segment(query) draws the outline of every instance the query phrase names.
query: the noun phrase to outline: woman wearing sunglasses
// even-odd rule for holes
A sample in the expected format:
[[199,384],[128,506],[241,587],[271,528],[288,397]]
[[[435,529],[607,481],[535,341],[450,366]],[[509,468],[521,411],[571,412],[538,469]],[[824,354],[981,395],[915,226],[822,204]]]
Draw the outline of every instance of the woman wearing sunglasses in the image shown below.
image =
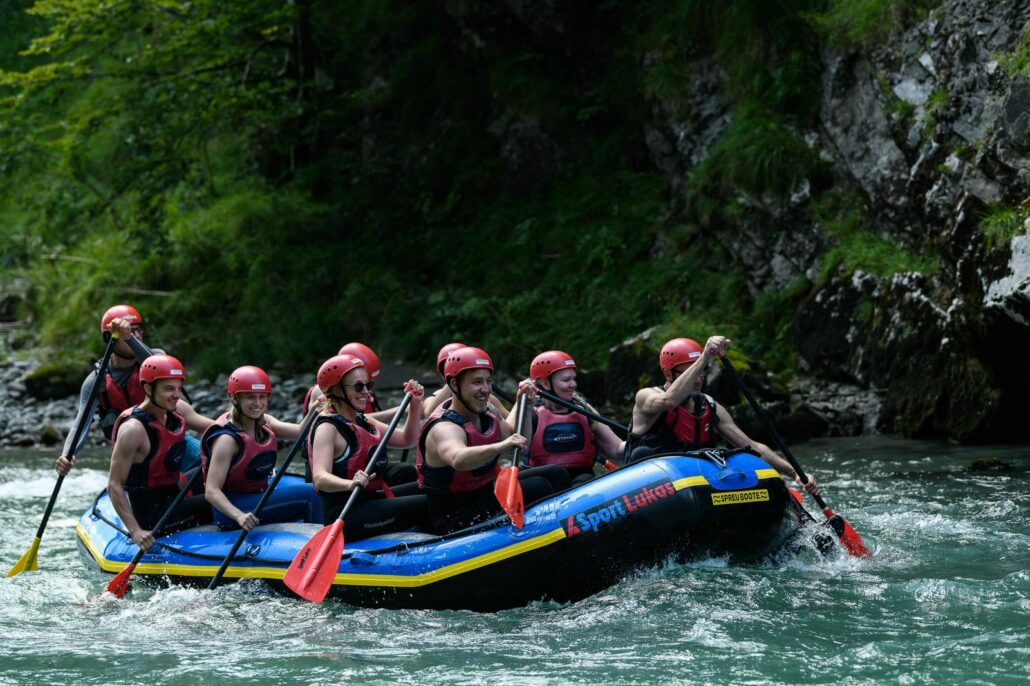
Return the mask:
[[[363,413],[369,401],[370,381],[367,366],[362,359],[348,353],[328,359],[319,370],[316,381],[324,397],[320,402],[320,412],[309,435],[308,448],[313,483],[322,500],[324,523],[336,520],[357,485],[362,485],[359,504],[352,508],[345,523],[344,536],[349,539],[362,538],[426,524],[427,503],[414,480],[396,486],[393,470],[411,466],[387,463],[384,454],[371,474],[366,469],[375,449],[385,434],[387,425]],[[424,388],[413,379],[404,383],[404,390],[412,395],[404,425],[390,437],[388,447],[403,448],[412,446],[417,439]]]

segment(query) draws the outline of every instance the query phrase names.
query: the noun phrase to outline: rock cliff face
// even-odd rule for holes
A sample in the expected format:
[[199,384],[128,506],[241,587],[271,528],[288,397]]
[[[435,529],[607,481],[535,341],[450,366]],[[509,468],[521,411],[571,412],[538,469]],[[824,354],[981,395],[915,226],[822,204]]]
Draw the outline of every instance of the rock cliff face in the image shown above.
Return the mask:
[[[919,437],[944,437],[970,441],[1030,438],[1030,427],[1015,418],[1026,410],[1025,390],[1030,387],[1030,372],[1019,354],[1030,349],[1030,242],[1025,224],[1030,198],[1030,82],[1008,74],[999,61],[1015,47],[1030,20],[1030,3],[983,0],[957,0],[944,3],[918,24],[881,47],[825,52],[818,129],[799,133],[831,167],[832,186],[860,199],[869,228],[899,249],[932,253],[936,266],[882,277],[859,270],[839,270],[819,278],[819,266],[833,242],[811,212],[810,186],[804,182],[782,207],[755,203],[750,227],[719,235],[731,255],[746,268],[752,293],[781,288],[800,276],[812,281],[812,293],[796,313],[792,329],[808,391],[828,380],[850,389],[836,403],[841,417],[850,413],[848,397],[861,398],[867,413],[883,400],[874,425],[881,431]],[[697,163],[699,145],[674,141],[685,130],[711,135],[731,120],[710,84],[697,90],[698,101],[688,109],[698,114],[688,125],[661,120],[662,108],[648,138],[657,165],[675,174]],[[999,238],[989,236],[984,226],[993,214],[1017,225]],[[862,428],[853,417],[832,429],[844,433]],[[765,225],[780,227],[779,233],[762,230]]]

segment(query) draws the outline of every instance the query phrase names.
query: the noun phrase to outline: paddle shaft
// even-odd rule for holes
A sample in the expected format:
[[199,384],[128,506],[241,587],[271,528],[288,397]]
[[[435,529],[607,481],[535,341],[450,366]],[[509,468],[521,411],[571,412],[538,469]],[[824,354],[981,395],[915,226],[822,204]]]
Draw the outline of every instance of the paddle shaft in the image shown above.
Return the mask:
[[[758,417],[763,421],[771,434],[777,447],[781,452],[795,471],[799,480],[803,484],[808,484],[808,478],[801,466],[781,438],[771,420],[748,389],[739,374],[726,357],[722,355],[721,360],[725,368]],[[824,510],[828,507],[820,495],[812,495],[814,499],[820,508]]]
[[[382,439],[378,444],[364,470],[368,474],[372,474],[377,466],[380,456],[386,452],[387,444],[406,410],[411,399],[411,394],[407,392],[393,417]],[[337,518],[343,521],[357,500],[364,487],[359,484],[354,487],[348,500]]]
[[[527,401],[527,397],[524,393],[519,399],[517,406],[517,412],[515,429],[515,433],[521,433],[525,420]],[[513,449],[512,464],[513,467],[517,468],[519,454],[521,449],[517,447]]]
[[[327,556],[333,548],[336,538],[342,534],[343,523],[346,516],[357,501],[363,487],[359,484],[352,489],[351,494],[338,517],[330,526],[328,535],[317,551],[301,582],[301,589],[307,589],[318,576]],[[412,397],[410,393],[406,393],[397,411],[394,415],[382,439],[377,445],[365,469],[366,473],[373,473],[381,455],[385,453],[387,445],[401,418],[405,413]]]
[[629,434],[629,427],[620,424],[614,421],[597,414],[564,399],[554,394],[543,389],[538,388],[537,392],[542,397],[566,408],[579,413],[589,418],[606,425],[613,429],[619,430],[625,433]]
[[[260,513],[292,461],[306,437],[314,420],[319,412],[313,408],[303,422],[298,437],[288,452],[283,462],[252,512],[255,517],[259,517]],[[240,533],[224,560],[209,584],[207,589],[212,590],[217,587],[229,565],[249,533],[248,529],[241,529]]]
[[[101,389],[104,385],[111,355],[118,338],[112,335],[103,353],[93,386],[78,422],[74,429],[73,439],[71,443],[72,451],[76,450],[79,442],[92,423],[93,413],[90,408],[94,408]],[[59,475],[37,532],[36,537],[41,538],[46,527],[66,475]]]
[[[160,531],[190,490],[202,472],[202,469],[197,468],[189,479],[180,489],[168,507],[158,520],[151,530],[156,539]],[[134,568],[139,561],[146,552],[141,548],[137,552],[130,564],[129,569]]]

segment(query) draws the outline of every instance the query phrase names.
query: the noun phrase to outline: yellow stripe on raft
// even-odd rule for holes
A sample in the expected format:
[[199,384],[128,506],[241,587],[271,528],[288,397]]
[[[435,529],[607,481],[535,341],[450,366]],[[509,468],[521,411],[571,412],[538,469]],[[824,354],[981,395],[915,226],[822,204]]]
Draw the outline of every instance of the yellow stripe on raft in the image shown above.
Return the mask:
[[[559,527],[547,533],[512,544],[500,549],[420,575],[365,574],[339,573],[334,577],[333,585],[399,587],[418,587],[427,585],[490,565],[552,544],[564,539],[566,535],[563,529]],[[161,563],[139,563],[134,572],[145,575],[169,575],[191,577],[213,577],[220,565],[192,565]],[[225,573],[226,578],[254,578],[281,580],[286,573],[286,567],[244,567],[230,566]],[[103,557],[93,544],[87,533],[80,524],[76,528],[78,537],[88,549],[103,571],[114,573],[122,571],[127,565],[121,562],[110,561]],[[697,486],[710,485],[704,476],[693,476],[674,480],[673,485],[677,491]],[[756,476],[760,479],[779,478],[778,472],[773,469],[756,469]]]
[[[567,537],[564,530],[559,527],[549,532],[470,559],[455,563],[421,575],[360,574],[338,573],[334,579],[333,585],[405,587],[415,587],[424,586],[504,560],[554,543]],[[217,572],[218,565],[203,566],[161,563],[139,563],[134,571],[139,574],[211,577]],[[224,576],[236,578],[258,578],[280,580],[285,576],[286,567],[239,567],[229,566]],[[127,564],[108,560],[99,553],[80,524],[77,528],[78,535],[103,570],[109,572],[120,572]]]

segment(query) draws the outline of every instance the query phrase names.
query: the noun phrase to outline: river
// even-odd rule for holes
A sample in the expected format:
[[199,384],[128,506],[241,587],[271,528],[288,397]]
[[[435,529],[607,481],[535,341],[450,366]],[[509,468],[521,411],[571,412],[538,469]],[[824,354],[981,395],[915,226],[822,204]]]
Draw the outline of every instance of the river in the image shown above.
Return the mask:
[[[106,482],[106,455],[86,455],[65,483],[39,552],[40,571],[0,580],[0,684],[265,684],[408,683],[412,684],[687,683],[923,684],[930,683],[1001,684],[1030,682],[1030,447],[972,447],[868,437],[814,441],[796,447],[797,459],[820,479],[826,500],[852,523],[875,553],[871,560],[808,553],[744,568],[713,560],[648,569],[597,595],[573,604],[540,603],[499,613],[359,609],[330,600],[321,606],[275,594],[258,581],[229,585],[215,592],[181,587],[157,589],[138,583],[123,601],[101,592],[110,578],[86,569],[79,560],[74,533],[76,519]],[[54,482],[51,454],[33,450],[0,454],[0,559],[6,571],[30,545]],[[999,458],[1013,470],[980,475],[967,469],[976,458]]]

